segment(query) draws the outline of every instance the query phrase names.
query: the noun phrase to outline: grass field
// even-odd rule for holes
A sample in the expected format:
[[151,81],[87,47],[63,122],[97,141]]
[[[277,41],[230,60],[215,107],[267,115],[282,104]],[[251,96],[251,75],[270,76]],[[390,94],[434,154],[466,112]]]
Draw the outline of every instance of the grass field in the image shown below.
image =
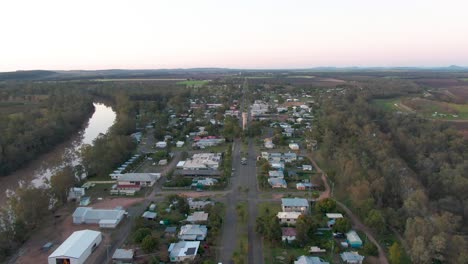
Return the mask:
[[203,86],[209,83],[211,81],[209,80],[187,80],[183,81],[177,82],[178,85],[184,85],[188,86],[197,87]]
[[382,109],[387,111],[391,111],[400,110],[397,105],[400,101],[400,98],[392,98],[390,99],[376,99],[372,101],[372,105],[373,104],[381,108]]
[[399,111],[408,112],[412,110],[426,118],[441,120],[468,120],[468,104],[459,104],[430,100],[419,98],[393,98],[389,99],[376,99],[371,102],[378,107],[387,111]]

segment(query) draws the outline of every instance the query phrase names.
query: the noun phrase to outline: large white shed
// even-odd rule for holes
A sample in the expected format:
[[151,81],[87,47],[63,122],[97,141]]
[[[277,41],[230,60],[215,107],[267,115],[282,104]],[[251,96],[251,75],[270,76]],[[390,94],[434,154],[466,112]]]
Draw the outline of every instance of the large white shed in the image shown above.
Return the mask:
[[102,236],[101,232],[90,230],[82,230],[80,231],[76,231],[65,240],[48,258],[48,264],[80,264],[84,263],[94,250],[98,246],[102,240]]

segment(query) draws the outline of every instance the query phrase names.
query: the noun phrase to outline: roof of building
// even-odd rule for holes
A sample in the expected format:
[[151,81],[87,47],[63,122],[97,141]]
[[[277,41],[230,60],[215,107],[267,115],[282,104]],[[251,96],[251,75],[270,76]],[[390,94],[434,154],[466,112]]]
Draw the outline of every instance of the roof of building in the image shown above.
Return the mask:
[[177,229],[177,227],[175,226],[169,226],[165,228],[164,232],[167,233],[176,233]]
[[309,203],[308,203],[307,199],[301,198],[297,198],[298,197],[294,198],[283,198],[281,199],[282,203],[283,206],[290,207],[309,207]]
[[283,178],[284,176],[284,175],[283,171],[271,170],[273,171],[269,171],[269,177],[278,177]]
[[268,179],[268,183],[272,186],[280,186],[287,187],[287,182],[283,179],[285,178],[273,178],[273,177]]
[[365,257],[360,255],[356,252],[344,252],[340,254],[340,255],[343,261],[348,262],[346,261],[355,262],[359,262],[363,260],[364,258]]
[[326,213],[326,217],[332,219],[344,218],[342,217],[344,216],[340,213]]
[[283,227],[281,228],[282,232],[282,236],[295,236],[297,235],[296,228],[288,227]]
[[133,259],[134,255],[134,250],[132,249],[116,249],[112,257],[112,259],[122,259],[126,260],[129,259]]
[[346,234],[346,235],[348,242],[352,243],[355,242],[362,243],[362,241],[357,233],[353,230],[352,230],[347,233]]
[[122,218],[125,212],[124,210],[112,209],[94,209],[91,207],[78,207],[73,214],[73,218],[93,219],[104,220],[118,220]]
[[101,236],[101,232],[90,230],[81,230],[75,232],[66,239],[48,258],[55,257],[59,257],[64,256],[72,258],[79,258],[96,239]]
[[178,257],[193,256],[197,254],[198,249],[200,245],[200,241],[180,241],[176,243],[171,243],[168,250],[170,253],[170,257]]
[[205,236],[207,233],[207,227],[204,225],[192,225],[188,224],[190,225],[185,225],[180,228],[179,236],[197,236],[201,235]]
[[122,174],[118,177],[118,181],[139,181],[150,182],[155,181],[161,177],[161,174],[159,173],[124,173],[126,174]]
[[157,217],[157,213],[155,212],[145,211],[142,216],[144,218],[151,219],[155,219]]
[[321,259],[321,258],[313,256],[301,256],[293,263],[296,264],[327,264],[330,262],[326,262]]
[[193,222],[206,221],[208,220],[208,213],[206,213],[202,211],[196,211],[187,217],[187,221],[189,222]]
[[283,219],[281,218],[292,219],[296,219],[300,216],[303,215],[299,212],[278,212],[277,215],[278,218]]

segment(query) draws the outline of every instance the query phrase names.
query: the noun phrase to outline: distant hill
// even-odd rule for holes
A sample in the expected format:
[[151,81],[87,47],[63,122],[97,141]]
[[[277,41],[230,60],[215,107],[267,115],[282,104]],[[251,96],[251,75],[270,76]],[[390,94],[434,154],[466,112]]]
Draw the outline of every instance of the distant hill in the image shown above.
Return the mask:
[[130,70],[122,69],[94,70],[49,71],[47,70],[39,70],[6,72],[0,73],[0,81],[11,80],[25,81],[58,80],[82,80],[105,79],[117,79],[122,78],[126,79],[165,78],[201,78],[200,76],[207,79],[219,77],[221,75],[229,75],[236,74],[240,72],[245,73],[272,72],[270,73],[287,72],[429,72],[433,71],[448,72],[463,72],[468,71],[468,68],[453,65],[448,67],[319,67],[299,69],[239,69],[217,68],[159,69]]
[[0,72],[0,80],[37,80],[46,78],[56,74],[57,73],[53,71],[41,70],[32,70],[30,71],[25,71],[5,72]]

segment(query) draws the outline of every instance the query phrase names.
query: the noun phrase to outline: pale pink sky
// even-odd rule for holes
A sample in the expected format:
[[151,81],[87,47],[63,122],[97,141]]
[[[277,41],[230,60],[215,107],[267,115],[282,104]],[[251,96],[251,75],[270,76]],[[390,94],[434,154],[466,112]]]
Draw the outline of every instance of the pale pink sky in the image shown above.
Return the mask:
[[123,68],[128,69],[163,68],[216,67],[243,68],[300,68],[322,66],[429,66],[468,65],[468,0],[303,0],[237,0],[233,1],[213,0],[43,0],[0,0],[0,71],[36,69],[50,69],[55,70]]

